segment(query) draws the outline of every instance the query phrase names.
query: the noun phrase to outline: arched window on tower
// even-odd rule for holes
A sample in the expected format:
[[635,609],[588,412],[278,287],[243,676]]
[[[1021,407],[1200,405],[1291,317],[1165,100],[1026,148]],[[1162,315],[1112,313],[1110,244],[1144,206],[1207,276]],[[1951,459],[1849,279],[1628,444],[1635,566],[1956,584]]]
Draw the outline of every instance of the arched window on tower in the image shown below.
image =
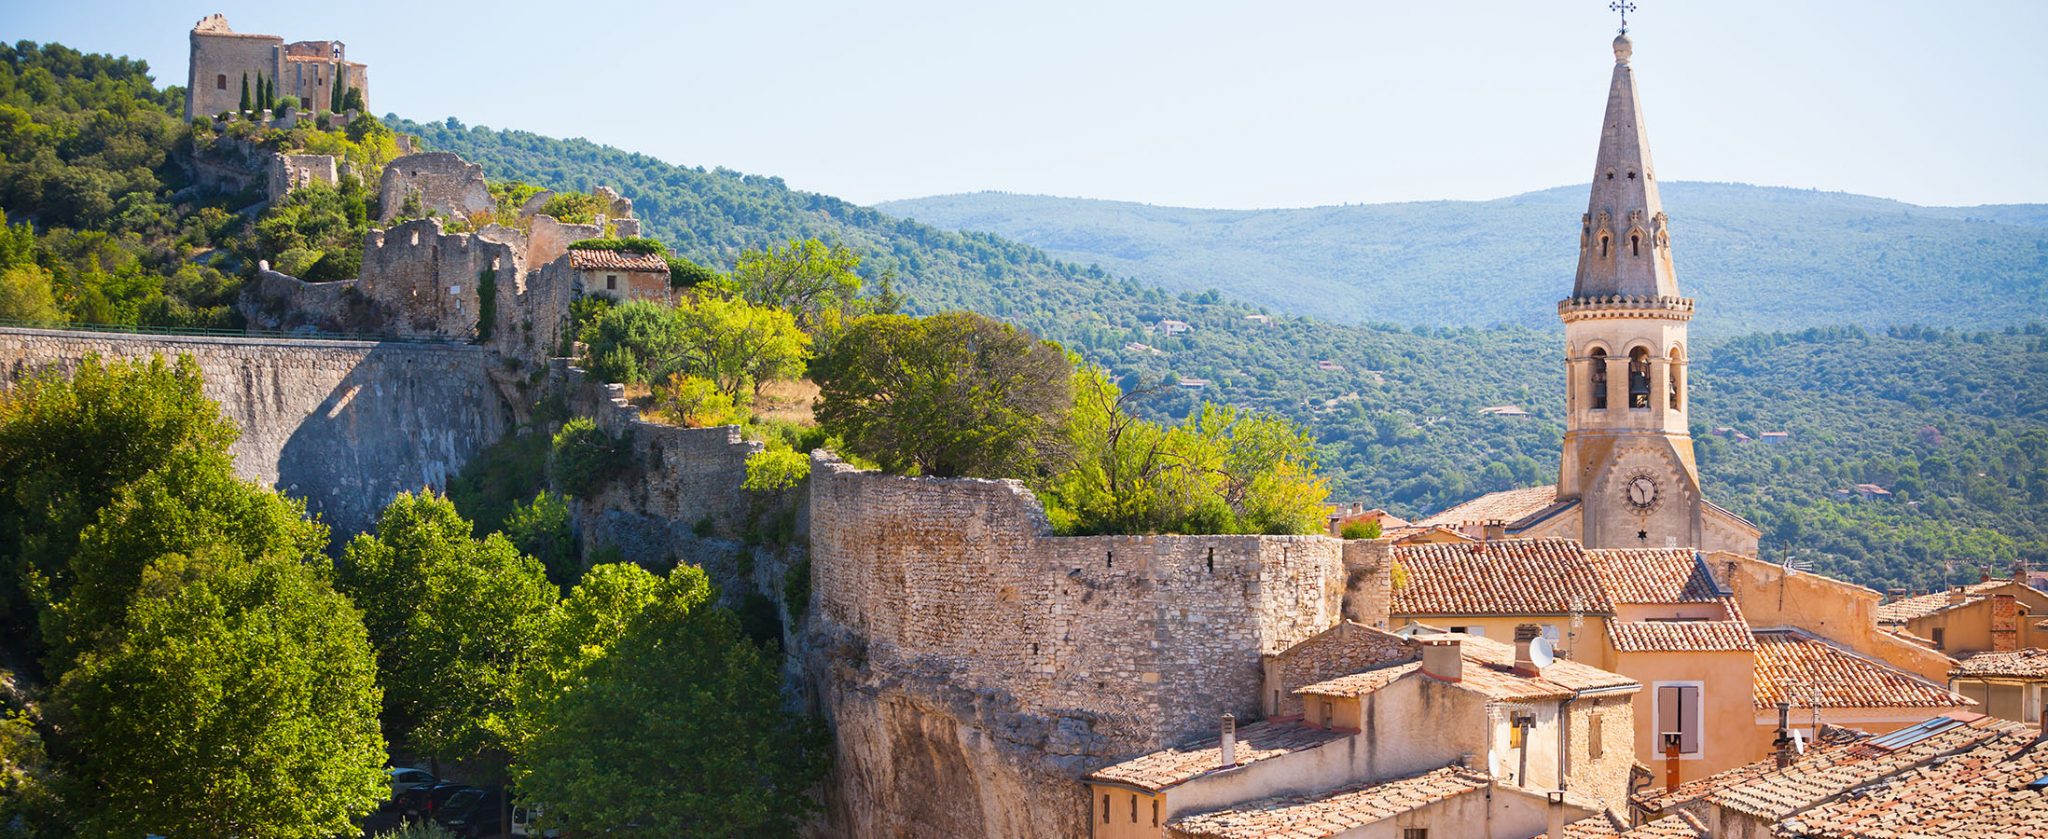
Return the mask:
[[1683,401],[1682,397],[1683,387],[1683,357],[1679,348],[1675,347],[1670,351],[1670,357],[1668,381],[1669,391],[1669,407],[1673,410],[1682,410]]
[[1640,234],[1631,234],[1631,252],[1632,257],[1640,257]]
[[1604,411],[1608,402],[1607,352],[1601,348],[1594,348],[1591,352],[1588,385],[1591,409]]
[[216,90],[226,90],[226,76],[223,74],[217,74],[216,81]]
[[1600,248],[1600,254],[1601,258],[1605,258],[1609,256],[1609,239],[1606,235],[1602,235],[1599,240]]
[[1631,408],[1646,409],[1650,407],[1650,367],[1648,348],[1638,347],[1631,351],[1628,369],[1629,404]]

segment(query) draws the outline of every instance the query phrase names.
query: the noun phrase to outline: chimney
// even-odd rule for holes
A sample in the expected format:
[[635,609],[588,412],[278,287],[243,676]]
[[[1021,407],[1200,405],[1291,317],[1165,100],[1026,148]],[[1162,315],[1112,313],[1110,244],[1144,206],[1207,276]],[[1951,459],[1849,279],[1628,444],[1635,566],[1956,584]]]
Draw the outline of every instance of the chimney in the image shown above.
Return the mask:
[[1482,537],[1484,541],[1495,541],[1507,539],[1504,520],[1494,519],[1485,521],[1482,525]]
[[1532,643],[1542,635],[1540,627],[1534,624],[1519,624],[1515,630],[1515,658],[1512,671],[1517,675],[1527,677],[1541,676],[1541,669],[1534,661],[1531,649]]
[[1221,719],[1220,753],[1220,768],[1229,768],[1236,766],[1236,721],[1233,714],[1225,713]]
[[1780,702],[1776,705],[1779,717],[1777,737],[1774,741],[1775,764],[1779,769],[1791,766],[1795,759],[1793,740],[1789,727],[1789,703]]
[[1423,646],[1422,670],[1428,676],[1447,682],[1459,682],[1462,678],[1462,652],[1460,639],[1454,637],[1434,636],[1421,639]]
[[1947,601],[1947,606],[1954,606],[1962,604],[1966,598],[1965,588],[1961,586],[1956,586],[1949,591]]
[[1547,838],[1552,839],[1560,839],[1565,836],[1564,829],[1564,813],[1565,793],[1560,789],[1547,792],[1548,803],[1547,810]]

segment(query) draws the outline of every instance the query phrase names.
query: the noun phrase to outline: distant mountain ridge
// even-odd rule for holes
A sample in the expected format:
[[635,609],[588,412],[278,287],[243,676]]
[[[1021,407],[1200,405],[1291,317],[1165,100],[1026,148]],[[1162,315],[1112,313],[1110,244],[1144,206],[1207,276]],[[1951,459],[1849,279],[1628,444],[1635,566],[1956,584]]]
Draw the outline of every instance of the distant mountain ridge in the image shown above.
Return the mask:
[[[1438,201],[1265,210],[1205,210],[1110,201],[985,192],[883,202],[876,209],[943,228],[987,232],[1039,247],[1055,257],[1180,290],[1218,290],[1276,311],[1345,322],[1443,326],[1554,326],[1554,304],[1570,287],[1586,187],[1566,186],[1487,201]],[[1851,323],[1869,327],[1916,323],[1971,328],[2022,324],[2048,310],[2048,204],[1928,207],[1854,194],[1722,183],[1672,182],[1663,185],[1681,288],[1701,302],[1696,328],[1706,336]]]

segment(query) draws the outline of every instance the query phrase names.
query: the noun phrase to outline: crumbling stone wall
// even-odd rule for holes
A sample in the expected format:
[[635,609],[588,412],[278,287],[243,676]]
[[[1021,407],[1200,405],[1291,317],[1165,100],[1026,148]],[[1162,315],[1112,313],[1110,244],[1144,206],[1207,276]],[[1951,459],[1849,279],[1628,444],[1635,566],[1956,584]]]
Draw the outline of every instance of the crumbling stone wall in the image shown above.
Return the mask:
[[[1337,622],[1345,587],[1341,541],[1330,538],[1229,536],[1053,537],[1036,499],[1018,482],[908,478],[865,473],[822,457],[814,459],[810,490],[811,554],[816,615],[807,634],[813,688],[840,733],[832,836],[1085,836],[1088,809],[1078,777],[1107,763],[1206,734],[1223,712],[1258,717],[1261,660]],[[907,816],[913,800],[950,795],[1002,802],[964,826],[926,823]],[[927,730],[934,724],[901,718],[906,706],[941,713],[959,730],[944,741],[879,742]],[[925,778],[943,779],[938,789],[916,787]],[[935,761],[919,772],[905,761]],[[873,763],[885,749],[894,765]]]
[[338,182],[338,172],[335,158],[331,155],[301,154],[272,154],[267,169],[266,189],[268,200],[275,204],[296,188],[312,184],[335,186]]
[[204,391],[242,431],[232,448],[238,474],[301,498],[341,536],[365,529],[397,491],[441,487],[470,457],[507,433],[509,411],[487,378],[493,359],[479,347],[375,342],[183,337],[0,328],[0,389],[35,371],[72,372],[90,353],[109,359],[192,356],[204,374]]
[[515,287],[522,263],[512,246],[469,233],[443,234],[440,219],[423,219],[368,233],[364,252],[360,290],[388,314],[384,333],[406,338],[442,338],[467,341],[476,337],[481,319],[479,289],[485,271]]
[[495,208],[481,166],[467,162],[456,154],[444,152],[427,152],[407,155],[393,160],[382,173],[380,184],[380,222],[388,223],[396,218],[409,197],[417,196],[422,210],[437,211],[447,218],[467,218],[471,213]]
[[567,253],[568,245],[582,240],[604,237],[604,226],[601,220],[595,224],[572,224],[561,222],[548,215],[534,215],[531,220],[526,256],[530,264],[536,265],[550,263]]

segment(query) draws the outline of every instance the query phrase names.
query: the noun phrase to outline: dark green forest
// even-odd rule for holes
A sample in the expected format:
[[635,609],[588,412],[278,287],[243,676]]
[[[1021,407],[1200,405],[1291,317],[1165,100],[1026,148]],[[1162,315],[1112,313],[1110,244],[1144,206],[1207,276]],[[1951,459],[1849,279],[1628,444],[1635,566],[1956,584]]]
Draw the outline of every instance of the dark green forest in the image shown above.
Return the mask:
[[[1241,299],[1279,311],[1351,323],[1552,327],[1555,303],[1574,274],[1577,221],[1585,209],[1586,187],[1566,186],[1490,201],[1439,201],[1266,210],[1207,210],[999,193],[940,196],[883,203],[884,212],[944,227],[988,232],[1043,248],[1059,259],[1090,264],[1175,290],[1226,289]],[[1660,188],[1672,225],[1680,285],[1700,302],[1695,338],[1852,323],[1869,328],[1918,324],[1971,329],[2023,324],[2048,306],[2048,206],[1925,207],[1859,195],[1737,184],[1670,182]]]
[[[649,235],[699,263],[727,269],[740,252],[810,236],[856,249],[869,279],[890,278],[915,313],[970,308],[1022,325],[1109,367],[1125,389],[1150,392],[1139,408],[1155,418],[1177,419],[1205,399],[1279,411],[1313,429],[1337,499],[1358,499],[1412,517],[1487,491],[1551,481],[1562,429],[1560,345],[1554,329],[1347,325],[1284,314],[1255,320],[1259,307],[1218,291],[1175,290],[1055,259],[1042,250],[988,234],[952,232],[788,187],[777,178],[681,166],[579,140],[388,118],[389,126],[481,164],[491,177],[579,191],[610,184],[632,199]],[[2018,558],[2048,562],[2048,421],[2042,410],[2048,342],[2038,325],[2019,323],[1982,332],[1953,327],[1841,327],[1701,340],[1694,350],[1695,428],[1711,497],[1766,529],[1765,549],[1879,588],[1924,587],[2003,570]],[[361,224],[347,194],[291,214],[190,188],[190,161],[221,142],[176,118],[177,90],[155,88],[141,63],[25,44],[0,50],[0,199],[12,227],[0,250],[0,301],[35,300],[15,292],[23,265],[41,269],[51,307],[74,322],[235,324],[230,304],[264,244],[262,218],[308,233]],[[1893,245],[1924,261],[1996,245],[1903,237]],[[1454,324],[1486,294],[1414,298]],[[1725,425],[1754,438],[1767,429],[1791,432],[1788,444],[1739,443],[1712,433]],[[1837,493],[1853,483],[1879,483],[1895,492],[1889,501],[1851,501]],[[2026,263],[1996,282],[2039,295],[2042,271]],[[1526,418],[1480,415],[1479,408],[1508,403],[1527,409]],[[1543,294],[1528,322],[1551,322],[1553,291]],[[1169,337],[1151,329],[1166,318],[1188,323],[1191,330]],[[101,251],[83,258],[67,242],[101,241]],[[2007,322],[2040,311],[2014,302]],[[1701,300],[1703,309],[1740,294],[1734,290]],[[14,188],[24,178],[40,178],[38,190]]]

